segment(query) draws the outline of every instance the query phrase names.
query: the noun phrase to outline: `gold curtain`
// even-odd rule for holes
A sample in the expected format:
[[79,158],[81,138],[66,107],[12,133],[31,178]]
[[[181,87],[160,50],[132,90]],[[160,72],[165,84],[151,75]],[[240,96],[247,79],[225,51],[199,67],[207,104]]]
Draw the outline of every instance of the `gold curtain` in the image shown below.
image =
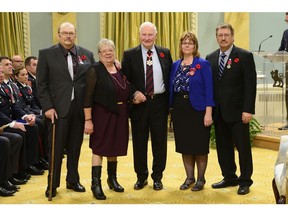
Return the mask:
[[146,21],[150,21],[156,25],[158,31],[157,36],[156,44],[170,49],[172,57],[174,60],[178,59],[178,42],[179,38],[183,31],[189,30],[193,31],[192,26],[191,13],[183,12],[116,12],[111,12],[107,13],[101,13],[102,22],[101,20],[102,26],[102,37],[110,39],[114,41],[116,48],[117,57],[121,62],[123,51],[136,46],[139,44],[139,28],[141,24]]
[[4,55],[10,57],[11,57],[16,54],[18,54],[24,57],[24,40],[23,19],[23,13],[17,12],[2,12],[4,13],[0,13],[0,33],[1,37],[0,44],[0,55]]

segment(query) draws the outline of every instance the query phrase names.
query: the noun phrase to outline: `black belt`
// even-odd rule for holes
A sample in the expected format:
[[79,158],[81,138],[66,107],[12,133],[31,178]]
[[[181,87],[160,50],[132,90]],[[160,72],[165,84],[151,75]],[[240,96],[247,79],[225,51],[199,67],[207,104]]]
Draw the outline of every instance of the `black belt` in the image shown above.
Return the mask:
[[145,95],[147,100],[153,100],[161,97],[165,95],[165,93],[160,93],[162,94],[155,94],[148,96],[150,95]]
[[189,92],[174,92],[174,96],[177,97],[179,97],[187,99],[189,98]]

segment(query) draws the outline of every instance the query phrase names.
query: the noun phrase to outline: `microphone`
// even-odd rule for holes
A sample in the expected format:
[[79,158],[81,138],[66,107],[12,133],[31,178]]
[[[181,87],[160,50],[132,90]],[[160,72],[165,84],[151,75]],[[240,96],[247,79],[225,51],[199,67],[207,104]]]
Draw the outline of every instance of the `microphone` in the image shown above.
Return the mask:
[[270,35],[270,36],[261,41],[260,45],[259,43],[258,55],[260,53],[261,49],[261,47],[262,43],[272,37],[272,35]]

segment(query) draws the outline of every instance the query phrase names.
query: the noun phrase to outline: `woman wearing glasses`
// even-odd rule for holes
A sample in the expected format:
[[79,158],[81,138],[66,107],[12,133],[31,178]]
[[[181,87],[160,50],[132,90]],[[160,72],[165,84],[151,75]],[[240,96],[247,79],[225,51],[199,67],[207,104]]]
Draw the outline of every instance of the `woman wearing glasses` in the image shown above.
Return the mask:
[[[209,149],[210,131],[212,123],[212,108],[214,105],[213,92],[212,73],[209,62],[201,58],[198,49],[198,41],[195,35],[191,32],[187,31],[182,34],[179,41],[179,57],[181,58],[173,63],[170,78],[170,99],[169,104],[172,111],[172,119],[174,131],[176,148],[176,152],[181,153],[183,162],[187,177],[182,185],[180,186],[180,190],[185,190],[194,184],[191,191],[198,191],[203,189],[205,182],[205,173],[207,164]],[[197,166],[197,182],[195,178],[195,163]]]

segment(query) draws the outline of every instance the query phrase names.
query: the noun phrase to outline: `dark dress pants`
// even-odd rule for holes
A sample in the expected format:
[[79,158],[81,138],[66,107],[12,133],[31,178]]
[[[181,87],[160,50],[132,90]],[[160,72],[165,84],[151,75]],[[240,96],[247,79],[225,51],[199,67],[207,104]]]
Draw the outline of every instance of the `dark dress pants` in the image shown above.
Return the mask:
[[145,104],[141,104],[141,114],[136,118],[131,119],[133,146],[134,168],[138,179],[143,181],[148,178],[148,168],[147,161],[149,132],[150,130],[153,160],[152,165],[152,172],[151,176],[153,180],[161,180],[163,176],[163,171],[165,170],[167,154],[167,122],[168,114],[166,96],[153,99],[148,99]]
[[[58,118],[55,123],[55,132],[54,155],[54,161],[53,184],[52,188],[56,188],[60,186],[61,168],[62,165],[63,151],[65,147],[67,151],[67,172],[66,181],[72,183],[76,183],[80,181],[78,166],[81,148],[83,140],[84,122],[84,118],[80,114],[75,101],[72,101],[68,115],[64,118]],[[49,137],[48,136],[49,158],[49,165],[51,165],[51,158],[52,136],[52,125],[50,120],[47,125]],[[48,186],[50,186],[50,173],[49,171],[48,180]]]
[[246,186],[250,186],[253,182],[251,178],[253,171],[253,166],[251,149],[250,140],[249,128],[249,124],[243,124],[242,121],[232,123],[228,123],[224,121],[220,114],[218,118],[215,122],[216,144],[218,160],[224,179],[229,180],[234,180],[237,178],[236,171],[237,167],[235,161],[235,151],[234,146],[238,150],[240,171],[240,175],[238,179],[239,185]]
[[19,159],[22,143],[22,139],[21,135],[14,133],[4,132],[0,134],[0,137],[3,137],[8,138],[9,142],[9,155],[10,155],[9,159],[9,163],[8,168],[9,166],[8,173],[8,178],[12,177],[14,173],[15,174],[18,173],[19,165]]

